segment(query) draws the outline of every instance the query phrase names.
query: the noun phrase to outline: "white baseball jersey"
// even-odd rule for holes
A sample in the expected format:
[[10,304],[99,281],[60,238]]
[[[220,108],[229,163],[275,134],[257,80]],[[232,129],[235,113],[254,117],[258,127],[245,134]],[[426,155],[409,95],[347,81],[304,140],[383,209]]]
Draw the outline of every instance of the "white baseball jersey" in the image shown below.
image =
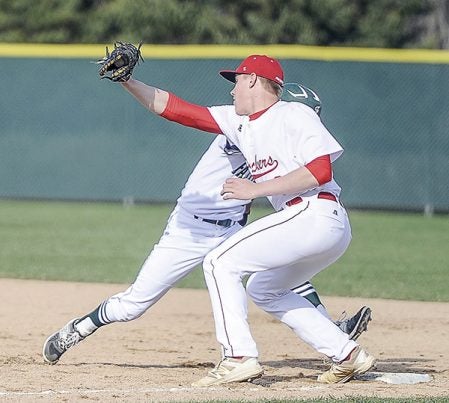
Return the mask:
[[[241,150],[247,161],[252,175],[256,182],[261,182],[281,176],[307,164],[316,158],[325,155],[330,155],[331,162],[335,161],[342,153],[343,149],[325,127],[316,113],[308,106],[295,102],[287,102],[279,101],[256,119],[250,120],[248,116],[237,116],[234,107],[229,105],[210,107],[209,110],[224,134]],[[333,180],[321,186],[300,195],[305,197],[324,191],[332,193],[338,197],[340,193],[340,186]],[[300,194],[292,194],[288,195],[278,195],[268,197],[274,208],[278,211],[285,207],[285,203]],[[260,132],[268,131],[267,135],[261,136]]]
[[207,151],[203,155],[188,179],[177,202],[182,208],[191,213],[203,218],[219,220],[226,219],[231,219],[238,222],[242,218],[244,210],[244,205],[248,204],[250,200],[245,201],[232,199],[224,200],[220,194],[224,182],[228,178],[232,177],[234,172],[238,177],[244,172],[246,164],[243,155],[235,150],[229,142],[224,136],[217,136]]

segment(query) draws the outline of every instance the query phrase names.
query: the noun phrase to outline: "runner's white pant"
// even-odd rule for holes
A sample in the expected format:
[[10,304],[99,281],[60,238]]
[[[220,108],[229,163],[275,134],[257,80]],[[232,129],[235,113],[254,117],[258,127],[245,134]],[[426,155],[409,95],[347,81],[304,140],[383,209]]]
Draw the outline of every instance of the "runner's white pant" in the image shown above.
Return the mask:
[[187,275],[197,266],[201,264],[206,254],[243,227],[237,223],[228,228],[204,222],[199,220],[178,206],[171,214],[163,235],[143,264],[134,283],[125,291],[112,296],[101,304],[99,314],[100,321],[104,324],[120,321],[130,321],[140,316],[166,294],[175,283]]
[[217,338],[222,347],[225,356],[245,356],[258,357],[258,352],[247,321],[247,301],[242,279],[245,275],[250,275],[246,288],[249,295],[257,305],[290,327],[302,339],[318,351],[337,361],[343,360],[357,345],[331,321],[324,316],[305,298],[292,292],[291,288],[308,280],[334,262],[346,251],[351,239],[351,229],[345,209],[338,202],[313,197],[306,199],[301,203],[269,215],[250,224],[228,239],[207,255],[203,263],[206,282],[209,290],[215,321]]

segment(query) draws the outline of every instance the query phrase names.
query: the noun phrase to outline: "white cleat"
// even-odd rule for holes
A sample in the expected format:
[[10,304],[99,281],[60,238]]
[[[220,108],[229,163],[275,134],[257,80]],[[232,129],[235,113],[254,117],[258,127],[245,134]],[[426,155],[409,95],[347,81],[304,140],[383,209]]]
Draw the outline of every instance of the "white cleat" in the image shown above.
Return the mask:
[[228,383],[248,381],[261,377],[263,373],[263,369],[258,362],[256,358],[250,357],[245,357],[242,359],[237,359],[226,357],[213,369],[209,372],[207,376],[191,384],[195,387],[204,387]]
[[373,367],[375,363],[375,358],[359,346],[358,346],[350,353],[350,358],[342,362],[333,364],[329,370],[318,376],[318,382],[331,384],[334,383],[343,383],[348,381],[357,375],[363,374]]

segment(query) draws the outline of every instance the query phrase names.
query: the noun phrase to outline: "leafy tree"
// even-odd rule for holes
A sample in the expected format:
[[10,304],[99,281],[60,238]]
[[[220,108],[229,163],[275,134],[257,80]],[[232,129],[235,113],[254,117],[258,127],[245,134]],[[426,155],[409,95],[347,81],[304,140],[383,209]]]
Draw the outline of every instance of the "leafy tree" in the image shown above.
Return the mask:
[[164,44],[185,44],[189,43],[208,44],[289,44],[387,47],[449,47],[449,31],[448,27],[449,3],[445,0],[240,0],[36,0],[0,0],[0,41],[11,42],[87,43],[111,42],[118,40]]
[[31,2],[24,0],[18,0],[10,1],[0,0],[0,40],[7,42],[60,42],[58,43],[70,42],[81,34],[81,25],[79,7],[81,0],[42,0]]

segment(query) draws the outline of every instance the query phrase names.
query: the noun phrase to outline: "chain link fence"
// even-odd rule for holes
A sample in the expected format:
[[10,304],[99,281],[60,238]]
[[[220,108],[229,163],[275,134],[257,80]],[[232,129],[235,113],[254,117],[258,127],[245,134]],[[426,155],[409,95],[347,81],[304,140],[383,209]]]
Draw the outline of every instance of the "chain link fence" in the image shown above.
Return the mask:
[[[132,202],[175,202],[189,174],[212,139],[211,135],[177,125],[149,113],[118,85],[98,78],[97,67],[86,59],[32,58],[2,57],[0,61],[1,87],[0,108],[1,129],[0,144],[0,198],[19,198],[79,200],[103,200]],[[280,58],[288,81],[301,82],[317,91],[323,102],[322,120],[345,148],[345,152],[335,165],[335,178],[343,188],[342,199],[348,208],[406,210],[423,211],[428,213],[449,211],[449,64],[442,64],[299,60]],[[218,76],[218,70],[236,66],[241,59],[150,59],[136,68],[135,78],[171,91],[189,101],[206,105],[231,103],[230,84]]]

